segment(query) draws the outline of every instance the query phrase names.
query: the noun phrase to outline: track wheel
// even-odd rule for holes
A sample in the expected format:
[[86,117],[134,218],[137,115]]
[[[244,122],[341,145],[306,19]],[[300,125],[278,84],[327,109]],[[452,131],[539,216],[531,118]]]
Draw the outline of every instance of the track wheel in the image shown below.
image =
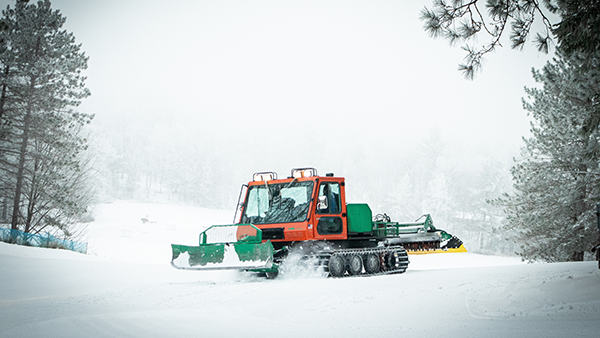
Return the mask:
[[366,255],[365,262],[365,271],[370,274],[378,273],[380,270],[380,261],[378,255],[373,253],[371,253]]
[[395,251],[390,251],[390,252],[386,254],[386,259],[385,261],[387,270],[392,271],[397,270],[399,267],[399,260],[398,253]]
[[351,275],[357,275],[362,273],[363,266],[363,262],[361,257],[358,255],[352,255],[349,260],[348,269],[348,273]]
[[329,272],[332,277],[341,277],[344,275],[345,271],[345,262],[342,256],[336,254],[336,255],[331,256],[329,260]]

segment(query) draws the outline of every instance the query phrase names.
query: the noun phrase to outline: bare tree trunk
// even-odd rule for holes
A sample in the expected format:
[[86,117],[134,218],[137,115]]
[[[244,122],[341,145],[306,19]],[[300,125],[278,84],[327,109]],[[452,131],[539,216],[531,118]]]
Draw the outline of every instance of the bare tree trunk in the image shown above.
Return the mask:
[[[0,139],[5,138],[1,130],[1,129],[4,124],[4,118],[6,98],[7,80],[9,72],[9,66],[5,66],[4,73],[4,82],[2,86],[0,97]],[[0,221],[5,222],[8,218],[8,212],[7,197],[3,195],[2,200],[2,211],[0,217]]]
[[582,251],[575,251],[572,255],[571,260],[574,261],[583,261],[584,259],[584,252]]
[[8,208],[7,201],[6,197],[3,197],[2,202],[2,212],[0,217],[0,221],[5,222],[8,218]]
[[4,73],[4,77],[5,81],[2,85],[2,87],[0,97],[0,127],[3,123],[3,116],[5,111],[4,106],[5,108],[6,96],[7,85],[7,80],[9,73],[9,66],[5,66]]
[[18,230],[20,211],[21,196],[23,187],[24,175],[25,160],[27,152],[27,148],[29,140],[29,131],[31,123],[31,110],[29,107],[24,119],[24,125],[23,129],[21,146],[19,156],[19,162],[16,180],[15,193],[13,204],[13,208],[11,224],[11,230]]
[[[19,156],[19,161],[15,191],[11,224],[11,230],[18,230],[20,211],[21,196],[23,187],[25,161],[29,139],[30,128],[32,123],[33,99],[34,91],[37,80],[36,76],[30,76],[29,79],[30,80],[27,95],[27,105],[23,125],[22,141]],[[31,56],[32,60],[36,58],[40,48],[41,38],[38,37],[33,55]]]
[[36,179],[36,175],[35,171],[37,170],[38,160],[36,160],[35,169],[33,173],[29,198],[25,223],[25,232],[30,233],[32,226],[32,221],[36,204],[37,199],[35,195],[36,185],[37,184]]

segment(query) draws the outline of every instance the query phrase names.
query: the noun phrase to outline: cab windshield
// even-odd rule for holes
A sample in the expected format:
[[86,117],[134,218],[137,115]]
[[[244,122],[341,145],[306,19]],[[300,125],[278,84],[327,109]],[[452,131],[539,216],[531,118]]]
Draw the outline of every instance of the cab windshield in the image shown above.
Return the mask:
[[307,219],[314,183],[312,181],[302,182],[293,181],[288,183],[270,184],[266,182],[262,185],[251,186],[248,192],[244,210],[241,220],[242,223],[260,224],[301,222]]

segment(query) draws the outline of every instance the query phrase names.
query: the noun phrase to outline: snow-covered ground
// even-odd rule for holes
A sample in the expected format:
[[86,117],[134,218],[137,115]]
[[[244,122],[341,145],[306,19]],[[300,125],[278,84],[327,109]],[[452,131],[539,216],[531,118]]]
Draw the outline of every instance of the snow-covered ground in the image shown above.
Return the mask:
[[0,243],[0,337],[371,337],[600,337],[600,273],[595,262],[547,264],[523,264],[518,258],[485,256],[472,254],[439,254],[410,256],[411,263],[405,274],[364,278],[329,279],[301,271],[291,271],[274,280],[259,279],[249,274],[229,271],[211,272],[181,271],[170,267],[170,243],[195,244],[200,231],[209,225],[231,223],[232,213],[196,208],[130,203],[115,203],[98,207],[96,221],[89,226],[89,255],[59,250],[24,247]]

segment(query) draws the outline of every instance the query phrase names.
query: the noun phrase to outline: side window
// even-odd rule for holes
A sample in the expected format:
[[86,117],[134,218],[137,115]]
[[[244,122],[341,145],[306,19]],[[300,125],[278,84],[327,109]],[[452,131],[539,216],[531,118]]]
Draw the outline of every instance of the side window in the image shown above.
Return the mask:
[[341,234],[343,230],[343,223],[341,217],[321,217],[317,225],[317,232],[321,235],[337,234]]
[[340,188],[339,183],[332,182],[332,183],[326,182],[328,183],[322,183],[319,188],[319,201],[323,200],[324,197],[326,202],[326,208],[324,205],[317,209],[317,213],[322,214],[339,214],[341,211],[341,207]]
[[259,219],[264,217],[269,208],[269,195],[267,190],[263,187],[253,187],[249,192],[247,204],[246,208],[243,215],[243,223],[249,222],[252,223]]

